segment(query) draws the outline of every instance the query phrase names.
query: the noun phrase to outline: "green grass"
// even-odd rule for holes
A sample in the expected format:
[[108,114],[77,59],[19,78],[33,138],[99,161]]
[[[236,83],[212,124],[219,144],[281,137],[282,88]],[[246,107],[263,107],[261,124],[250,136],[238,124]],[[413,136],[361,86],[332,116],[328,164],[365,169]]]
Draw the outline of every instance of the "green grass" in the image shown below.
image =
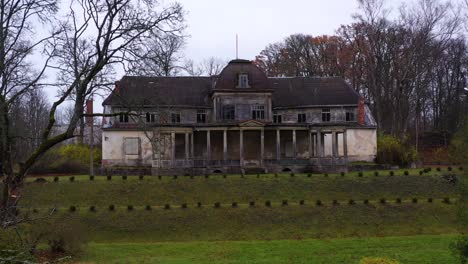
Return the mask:
[[448,246],[456,237],[448,236],[420,236],[353,239],[313,240],[288,240],[254,241],[245,242],[241,241],[203,242],[191,242],[177,243],[173,242],[161,243],[91,243],[81,261],[95,263],[166,263],[170,264],[183,263],[288,263],[321,263],[332,264],[337,263],[356,264],[364,257],[385,257],[397,260],[405,264],[443,264],[456,263],[456,259],[451,255]]
[[343,176],[335,174],[328,176],[297,174],[292,177],[288,174],[282,174],[276,177],[270,174],[266,175],[248,175],[243,178],[238,175],[230,175],[225,178],[221,175],[211,176],[207,179],[203,176],[199,176],[192,179],[188,177],[164,177],[160,180],[156,177],[147,176],[141,181],[135,176],[129,176],[127,180],[114,176],[111,181],[107,181],[105,176],[97,176],[93,182],[86,176],[75,176],[75,182],[70,182],[67,177],[60,178],[59,182],[54,182],[52,177],[47,177],[48,183],[26,183],[24,194],[21,205],[29,207],[48,207],[52,206],[67,207],[72,205],[79,206],[107,206],[111,204],[126,206],[131,205],[162,205],[166,203],[178,205],[184,203],[194,204],[198,202],[211,204],[215,202],[228,203],[234,202],[245,203],[252,201],[263,202],[267,200],[279,202],[284,199],[293,201],[304,200],[308,201],[323,200],[377,200],[381,198],[392,199],[400,198],[409,199],[416,197],[420,199],[451,197],[457,197],[457,187],[443,180],[438,173],[430,174],[404,176],[402,172],[396,172],[396,176],[389,176],[387,172],[380,171],[379,176],[373,176],[373,172],[366,172],[363,177],[358,177],[356,173],[350,173]]

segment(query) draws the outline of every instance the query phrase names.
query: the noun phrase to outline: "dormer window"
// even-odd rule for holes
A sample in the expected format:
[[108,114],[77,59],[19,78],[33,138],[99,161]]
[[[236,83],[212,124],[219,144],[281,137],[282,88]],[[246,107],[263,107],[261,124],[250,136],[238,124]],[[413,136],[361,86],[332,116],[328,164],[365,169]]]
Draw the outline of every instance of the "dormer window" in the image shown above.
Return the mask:
[[240,74],[239,73],[238,86],[240,88],[249,88],[249,85],[248,74],[244,73]]

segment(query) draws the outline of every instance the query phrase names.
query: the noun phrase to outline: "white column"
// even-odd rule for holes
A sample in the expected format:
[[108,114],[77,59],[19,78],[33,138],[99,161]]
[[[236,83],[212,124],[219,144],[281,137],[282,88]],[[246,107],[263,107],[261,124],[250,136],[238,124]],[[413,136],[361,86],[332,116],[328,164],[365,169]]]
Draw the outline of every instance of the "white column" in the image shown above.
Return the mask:
[[175,148],[175,132],[171,132],[171,163],[174,168],[175,164],[175,151],[176,153]]
[[207,162],[209,165],[209,161],[211,160],[211,143],[210,130],[208,130],[206,131],[207,139],[206,137],[207,153]]
[[264,155],[264,129],[261,129],[260,137],[261,143],[261,155],[260,164],[263,165]]
[[227,152],[227,131],[225,128],[223,131],[223,157],[224,161],[227,161],[228,157]]
[[185,132],[185,158],[187,162],[189,159],[189,133],[187,132]]
[[240,159],[240,164],[242,168],[243,165],[244,158],[243,153],[243,131],[241,128],[239,131],[239,143]]
[[292,130],[292,134],[293,148],[293,158],[296,159],[297,157],[297,153],[296,138],[296,130],[294,130],[296,129]]
[[281,153],[280,136],[280,129],[277,129],[276,132],[276,159],[279,160],[281,159]]

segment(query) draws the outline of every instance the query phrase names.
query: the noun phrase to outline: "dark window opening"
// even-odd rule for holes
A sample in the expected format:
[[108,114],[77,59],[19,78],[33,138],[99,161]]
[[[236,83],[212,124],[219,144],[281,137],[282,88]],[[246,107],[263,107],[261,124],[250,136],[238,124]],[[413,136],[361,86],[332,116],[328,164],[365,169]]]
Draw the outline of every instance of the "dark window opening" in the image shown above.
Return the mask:
[[128,123],[129,121],[129,117],[127,113],[120,113],[119,116],[119,121],[122,123]]
[[252,119],[257,120],[261,120],[265,119],[265,107],[262,105],[256,105],[252,106]]
[[181,119],[180,118],[180,113],[172,113],[171,116],[171,122],[174,123],[180,123]]
[[156,119],[155,114],[153,113],[148,113],[150,112],[146,113],[146,122],[149,123],[154,123]]
[[277,123],[278,124],[282,123],[282,115],[275,114],[274,116],[273,114],[273,123]]
[[331,117],[330,108],[323,108],[322,111],[322,121],[325,122],[329,122],[331,121]]
[[224,105],[222,109],[222,114],[223,120],[234,120],[235,118],[235,109],[234,105]]
[[197,123],[206,123],[206,122],[207,117],[206,119],[207,113],[206,115],[206,110],[198,110],[197,113]]
[[346,112],[346,121],[350,122],[355,121],[355,113],[353,112]]
[[306,123],[306,114],[304,113],[299,113],[298,116],[298,123]]

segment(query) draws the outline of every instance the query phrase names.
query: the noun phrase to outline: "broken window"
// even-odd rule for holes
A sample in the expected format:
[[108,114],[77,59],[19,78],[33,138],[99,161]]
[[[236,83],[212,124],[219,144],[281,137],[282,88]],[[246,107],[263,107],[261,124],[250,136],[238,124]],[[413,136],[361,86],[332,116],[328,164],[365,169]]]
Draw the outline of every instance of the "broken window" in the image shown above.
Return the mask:
[[171,122],[174,123],[179,123],[181,122],[180,113],[171,113]]
[[346,121],[349,122],[356,121],[355,117],[355,113],[354,110],[348,109],[350,110],[346,110]]
[[129,121],[129,117],[127,113],[120,113],[119,116],[119,121],[122,123],[128,123]]
[[124,138],[124,151],[126,155],[138,155],[139,153],[139,138]]
[[235,109],[234,105],[224,105],[222,109],[222,114],[223,120],[234,120],[235,118]]
[[206,121],[207,117],[206,119],[207,114],[205,109],[200,109],[202,110],[197,110],[197,123],[206,123]]
[[277,123],[278,124],[282,123],[282,115],[276,114],[274,114],[273,117],[273,123]]
[[265,109],[264,105],[253,105],[252,108],[252,119],[255,120],[261,120],[265,119]]
[[241,88],[247,88],[249,87],[248,80],[248,74],[246,74],[242,73],[244,74],[239,74],[238,87]]
[[306,121],[306,114],[304,113],[299,113],[298,115],[297,122],[300,123],[306,123],[307,119]]
[[329,122],[331,121],[331,117],[330,108],[323,108],[322,111],[322,122]]
[[154,113],[151,113],[147,112],[146,115],[146,122],[149,123],[154,123],[156,119],[156,117]]

